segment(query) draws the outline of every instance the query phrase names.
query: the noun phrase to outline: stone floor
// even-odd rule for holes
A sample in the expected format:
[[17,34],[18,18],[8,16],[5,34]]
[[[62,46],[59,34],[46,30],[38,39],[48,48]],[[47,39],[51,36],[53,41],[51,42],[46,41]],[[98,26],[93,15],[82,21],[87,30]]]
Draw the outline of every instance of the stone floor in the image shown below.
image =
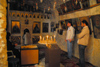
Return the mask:
[[[63,52],[61,55],[61,56],[60,60],[61,59],[60,63],[60,67],[80,67],[75,63],[78,63],[79,60],[77,58],[73,57],[71,58],[73,59],[68,59],[67,57],[67,53]],[[49,67],[45,65],[45,53],[41,53],[39,57],[39,64],[35,64],[34,66],[24,66],[27,67]],[[86,62],[86,67],[96,67],[91,64]]]

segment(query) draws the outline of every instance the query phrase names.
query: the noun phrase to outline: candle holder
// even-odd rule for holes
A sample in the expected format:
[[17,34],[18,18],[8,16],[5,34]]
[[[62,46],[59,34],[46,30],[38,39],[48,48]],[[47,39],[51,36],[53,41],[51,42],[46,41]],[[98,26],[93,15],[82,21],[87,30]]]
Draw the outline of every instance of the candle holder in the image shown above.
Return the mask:
[[47,34],[46,38],[47,36],[47,41],[49,37]]
[[51,37],[51,42],[52,40],[52,35]]
[[[57,43],[55,39],[55,35],[54,35],[54,41],[52,36],[46,35],[45,37],[46,37],[44,41],[44,36],[42,42],[41,39],[40,39],[40,41],[38,41],[39,44],[43,44],[43,45],[46,45],[47,47],[51,47],[51,44],[56,44]],[[40,38],[41,38],[41,37]]]
[[43,36],[43,40],[44,42],[44,38]]

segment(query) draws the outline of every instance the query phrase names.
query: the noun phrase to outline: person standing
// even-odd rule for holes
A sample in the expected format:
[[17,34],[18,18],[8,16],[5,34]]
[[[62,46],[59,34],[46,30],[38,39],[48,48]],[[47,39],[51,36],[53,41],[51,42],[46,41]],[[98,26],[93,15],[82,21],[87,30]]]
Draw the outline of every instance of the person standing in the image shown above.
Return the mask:
[[68,21],[67,25],[68,27],[66,39],[65,41],[67,41],[67,46],[68,54],[68,58],[71,59],[72,57],[72,43],[74,38],[75,32],[75,30],[73,26],[72,27],[72,22]]
[[31,36],[28,29],[27,28],[24,32],[23,39],[24,45],[30,45],[31,43]]
[[89,39],[89,35],[90,31],[89,32],[90,27],[89,29],[88,24],[86,20],[83,20],[81,24],[81,25],[83,28],[81,32],[81,33],[78,34],[78,38],[79,52],[79,58],[80,56],[79,63],[80,67],[85,67],[85,55],[84,57],[85,51],[86,46],[87,47]]

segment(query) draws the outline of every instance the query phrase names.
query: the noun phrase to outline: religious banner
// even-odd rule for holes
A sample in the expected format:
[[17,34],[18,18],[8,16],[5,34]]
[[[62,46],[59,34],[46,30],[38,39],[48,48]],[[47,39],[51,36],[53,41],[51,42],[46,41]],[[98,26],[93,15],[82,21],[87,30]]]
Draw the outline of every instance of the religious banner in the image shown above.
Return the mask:
[[12,34],[16,34],[20,33],[20,22],[18,21],[12,21],[12,25],[11,30]]

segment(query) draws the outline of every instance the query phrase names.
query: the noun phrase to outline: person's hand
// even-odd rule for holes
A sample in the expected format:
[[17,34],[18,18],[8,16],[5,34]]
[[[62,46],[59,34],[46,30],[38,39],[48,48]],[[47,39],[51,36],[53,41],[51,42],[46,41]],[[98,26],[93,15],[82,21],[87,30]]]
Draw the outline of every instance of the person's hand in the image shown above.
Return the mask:
[[65,42],[67,41],[66,39]]
[[73,41],[71,40],[73,39],[69,39],[69,42]]

